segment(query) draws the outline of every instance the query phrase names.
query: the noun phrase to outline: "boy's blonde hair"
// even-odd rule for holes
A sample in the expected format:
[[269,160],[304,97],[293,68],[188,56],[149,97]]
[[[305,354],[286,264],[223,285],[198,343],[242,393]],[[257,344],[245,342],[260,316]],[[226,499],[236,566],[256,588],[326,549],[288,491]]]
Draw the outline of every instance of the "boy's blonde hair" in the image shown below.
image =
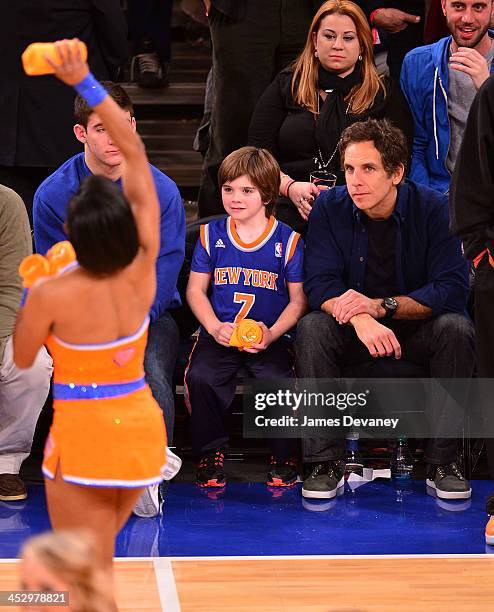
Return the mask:
[[273,214],[277,197],[279,193],[280,183],[280,168],[277,162],[271,153],[265,149],[261,149],[250,146],[246,146],[230,153],[223,161],[218,172],[218,180],[220,187],[229,182],[234,180],[240,176],[247,175],[260,193],[262,201],[265,203],[265,210],[267,218]]

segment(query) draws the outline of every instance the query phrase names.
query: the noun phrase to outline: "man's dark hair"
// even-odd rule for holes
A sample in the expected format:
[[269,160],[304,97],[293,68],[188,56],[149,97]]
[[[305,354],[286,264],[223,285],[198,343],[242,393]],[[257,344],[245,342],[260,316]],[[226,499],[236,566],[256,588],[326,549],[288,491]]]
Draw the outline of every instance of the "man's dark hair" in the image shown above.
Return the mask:
[[[108,81],[102,81],[101,83],[108,93],[113,99],[124,111],[129,111],[133,117],[134,111],[133,106],[130,98],[125,90],[118,84]],[[74,102],[74,116],[76,123],[81,125],[86,129],[90,115],[93,113],[93,110],[80,95],[77,95]]]
[[339,143],[339,148],[341,163],[344,168],[345,153],[348,146],[354,143],[361,142],[373,142],[375,147],[379,152],[381,156],[383,166],[388,176],[399,170],[402,165],[406,170],[408,159],[408,146],[404,135],[402,131],[394,126],[387,120],[382,120],[368,119],[367,121],[359,122],[352,124],[343,131]]
[[93,175],[83,181],[78,191],[72,198],[69,204],[67,220],[67,234],[74,248],[80,265],[92,273],[99,275],[113,274],[131,263],[137,254],[139,247],[137,228],[129,202],[117,185],[106,177]]

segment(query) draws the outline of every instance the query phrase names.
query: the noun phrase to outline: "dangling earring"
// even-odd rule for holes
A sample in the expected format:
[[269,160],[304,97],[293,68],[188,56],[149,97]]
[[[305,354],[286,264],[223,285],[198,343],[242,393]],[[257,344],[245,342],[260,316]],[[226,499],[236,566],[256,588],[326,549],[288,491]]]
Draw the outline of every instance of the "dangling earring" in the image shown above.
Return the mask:
[[363,57],[362,59],[362,55],[359,55],[358,58],[359,61],[362,61]]
[[314,55],[317,59],[318,55],[317,48],[314,52]]

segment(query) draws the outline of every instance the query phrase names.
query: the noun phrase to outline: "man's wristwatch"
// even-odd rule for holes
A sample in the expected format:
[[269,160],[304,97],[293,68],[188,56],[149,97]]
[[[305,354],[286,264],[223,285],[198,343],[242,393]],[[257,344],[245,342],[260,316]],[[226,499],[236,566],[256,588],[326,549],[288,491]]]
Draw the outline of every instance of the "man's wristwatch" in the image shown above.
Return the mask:
[[398,304],[396,299],[392,297],[384,297],[381,305],[385,311],[384,319],[391,319],[395,314],[398,307]]

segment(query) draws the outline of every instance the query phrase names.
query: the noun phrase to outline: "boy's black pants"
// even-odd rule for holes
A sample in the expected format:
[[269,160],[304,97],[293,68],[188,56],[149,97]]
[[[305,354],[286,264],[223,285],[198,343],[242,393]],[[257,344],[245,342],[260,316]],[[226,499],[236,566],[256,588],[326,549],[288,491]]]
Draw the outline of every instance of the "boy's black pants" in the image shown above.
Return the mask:
[[[290,340],[281,338],[269,345],[266,350],[255,354],[241,351],[233,347],[225,347],[217,343],[212,336],[201,334],[191,354],[190,362],[185,374],[185,390],[187,403],[191,414],[191,431],[193,456],[196,461],[203,453],[228,445],[228,434],[225,429],[224,414],[234,399],[238,373],[242,370],[251,378],[294,378],[294,358]],[[271,440],[271,451],[276,460],[282,462],[294,453],[296,446],[296,440],[279,440]]]

